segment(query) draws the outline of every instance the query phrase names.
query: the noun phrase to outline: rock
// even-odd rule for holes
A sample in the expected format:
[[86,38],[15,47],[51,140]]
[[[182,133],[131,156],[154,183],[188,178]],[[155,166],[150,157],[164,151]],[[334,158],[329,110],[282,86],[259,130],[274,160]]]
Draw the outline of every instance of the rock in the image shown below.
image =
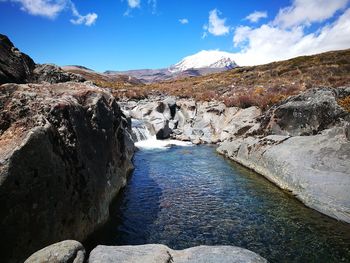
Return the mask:
[[0,246],[1,260],[8,262],[21,261],[30,254],[46,245],[67,239],[83,240],[99,226],[107,220],[109,215],[109,204],[126,182],[126,177],[133,167],[131,161],[134,150],[128,123],[113,96],[104,89],[82,83],[69,82],[57,84],[5,84],[0,87],[1,120],[0,125]]
[[145,263],[168,263],[172,262],[177,263],[218,263],[216,262],[225,263],[237,263],[241,262],[248,263],[265,263],[268,261],[257,254],[248,250],[232,246],[202,246],[194,247],[183,250],[173,250],[164,245],[150,244],[149,245],[131,246],[117,246],[113,247],[103,246],[97,246],[90,254],[88,262],[91,263],[110,263],[114,262],[127,263],[136,263],[140,262]]
[[61,68],[55,65],[49,64],[43,64],[41,65],[37,64],[34,70],[31,78],[31,82],[38,83],[46,82],[51,83],[56,83],[72,81],[81,82],[85,81],[85,79],[81,76],[76,74],[63,71]]
[[201,143],[216,143],[220,141],[228,140],[232,137],[243,136],[247,133],[252,135],[259,130],[260,126],[256,118],[261,115],[261,110],[256,107],[252,107],[245,109],[241,109],[234,107],[226,107],[223,103],[214,101],[208,102],[196,102],[192,100],[188,100],[180,99],[176,101],[171,97],[167,98],[154,98],[150,101],[145,100],[141,101],[135,106],[135,102],[127,103],[123,105],[124,110],[130,112],[128,115],[132,117],[152,124],[152,130],[158,139],[166,139],[170,137],[181,140],[191,141],[196,144]]
[[35,63],[29,56],[25,54],[20,52],[12,43],[7,36],[0,34],[0,84],[9,83],[39,83],[44,82],[55,83],[72,81],[81,82],[86,81],[83,77],[77,74],[65,72],[59,67],[55,65],[47,64],[40,65]]
[[293,136],[295,137],[276,135],[271,135],[260,139],[252,137],[221,143],[217,150],[220,153],[225,155],[235,161],[261,174],[280,187],[280,188],[288,190],[306,205],[336,219],[350,223],[350,161],[350,142],[346,137],[345,128],[341,126],[325,130],[320,134],[312,136]]
[[0,34],[0,85],[6,83],[26,83],[31,79],[31,75],[35,67],[35,63],[29,56],[25,54],[20,52],[12,43],[7,36]]
[[50,263],[84,263],[85,255],[85,250],[81,243],[77,241],[71,240],[68,240],[53,244],[38,251],[31,255],[24,263],[37,263],[41,262]]
[[342,117],[346,115],[345,111],[337,104],[337,94],[346,92],[346,88],[330,89],[332,88],[316,88],[307,91],[299,95],[291,97],[268,111],[262,121],[263,125],[262,128],[265,129],[265,134],[273,134],[297,136],[298,135],[311,135],[316,134],[332,126]]

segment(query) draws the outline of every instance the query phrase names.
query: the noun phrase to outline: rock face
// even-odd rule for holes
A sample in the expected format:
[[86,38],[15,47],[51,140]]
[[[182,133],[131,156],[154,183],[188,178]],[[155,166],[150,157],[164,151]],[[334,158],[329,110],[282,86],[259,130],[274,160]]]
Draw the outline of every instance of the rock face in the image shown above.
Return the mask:
[[88,262],[91,263],[111,263],[115,262],[126,263],[136,263],[140,262],[147,263],[214,263],[220,262],[221,263],[237,263],[241,262],[248,263],[266,263],[266,260],[260,256],[248,250],[232,246],[204,246],[194,247],[183,250],[173,250],[163,245],[149,244],[151,245],[129,246],[112,247],[104,246],[97,246],[90,254]]
[[83,77],[77,74],[69,73],[64,71],[59,67],[54,65],[46,64],[41,65],[36,63],[27,55],[19,51],[12,43],[7,36],[0,34],[0,84],[9,83],[41,83],[43,82],[56,83],[72,81],[81,82],[86,81]]
[[49,246],[42,249],[36,252],[27,259],[24,263],[37,263],[41,262],[50,263],[70,263],[68,262],[77,263],[84,263],[85,255],[85,250],[81,243],[73,240],[67,240]]
[[1,257],[4,262],[14,262],[19,261],[43,246],[65,239],[83,240],[101,224],[106,221],[109,215],[109,205],[112,199],[125,184],[127,175],[132,169],[133,144],[129,132],[129,125],[112,95],[104,90],[92,85],[81,83],[68,82],[59,84],[8,84],[0,86],[0,105],[1,109],[0,126],[0,243]]
[[273,109],[264,116],[263,130],[265,135],[260,136],[236,137],[221,143],[217,150],[220,153],[245,166],[250,168],[263,175],[283,189],[289,190],[306,205],[334,218],[350,223],[350,141],[348,136],[349,118],[349,113],[345,112],[337,103],[338,96],[345,96],[350,93],[350,88],[341,88],[337,90],[329,89],[315,89],[289,99]]
[[7,83],[25,83],[30,81],[32,73],[35,67],[35,63],[30,57],[23,53],[22,53],[16,48],[14,46],[7,36],[0,34],[0,84]]

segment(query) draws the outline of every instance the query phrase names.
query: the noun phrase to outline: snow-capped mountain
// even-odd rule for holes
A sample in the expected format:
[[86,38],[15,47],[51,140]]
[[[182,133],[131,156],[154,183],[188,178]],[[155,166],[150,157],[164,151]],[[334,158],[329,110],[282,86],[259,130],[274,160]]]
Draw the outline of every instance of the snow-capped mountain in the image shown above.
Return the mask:
[[192,55],[188,56],[183,59],[178,63],[167,68],[157,69],[143,69],[139,70],[119,71],[106,71],[105,74],[110,75],[126,75],[131,76],[145,83],[150,83],[154,82],[174,79],[184,77],[191,77],[204,75],[223,71],[237,67],[237,65],[234,60],[234,54],[226,52],[215,50],[210,50],[208,51],[204,50]]
[[237,66],[234,60],[234,54],[226,52],[215,50],[203,50],[193,55],[186,57],[176,64],[170,67],[169,69],[172,73],[176,73],[185,71],[191,69],[231,69]]

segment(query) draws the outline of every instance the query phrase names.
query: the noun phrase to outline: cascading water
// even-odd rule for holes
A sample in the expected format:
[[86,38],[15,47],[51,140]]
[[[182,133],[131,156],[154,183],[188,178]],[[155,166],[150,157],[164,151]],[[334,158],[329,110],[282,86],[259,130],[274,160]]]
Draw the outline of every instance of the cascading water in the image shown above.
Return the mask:
[[136,119],[132,119],[132,135],[134,142],[138,142],[146,140],[152,139],[153,136],[151,134],[149,130],[146,126],[145,122]]
[[173,145],[184,146],[188,146],[192,145],[192,143],[175,140],[157,140],[156,135],[152,135],[150,131],[151,124],[148,123],[142,120],[134,119],[132,119],[132,137],[135,143],[135,146],[142,149],[165,149],[170,147]]

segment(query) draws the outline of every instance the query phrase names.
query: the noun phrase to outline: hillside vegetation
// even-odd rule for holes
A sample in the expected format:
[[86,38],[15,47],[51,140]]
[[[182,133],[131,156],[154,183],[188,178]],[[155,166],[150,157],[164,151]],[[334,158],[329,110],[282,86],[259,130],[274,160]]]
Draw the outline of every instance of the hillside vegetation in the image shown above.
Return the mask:
[[243,108],[255,105],[264,109],[291,95],[295,95],[309,88],[321,86],[335,87],[339,87],[350,83],[350,49],[345,50],[329,52],[311,56],[303,56],[284,61],[271,63],[264,65],[248,67],[239,67],[225,72],[196,77],[187,78],[144,85],[136,83],[131,86],[129,82],[125,84],[120,82],[106,81],[94,81],[99,85],[105,87],[112,88],[115,95],[119,98],[132,98],[137,99],[144,98],[150,95],[166,94],[186,98],[192,97],[197,100],[203,100],[205,101],[214,99],[222,101],[228,106],[239,106]]

